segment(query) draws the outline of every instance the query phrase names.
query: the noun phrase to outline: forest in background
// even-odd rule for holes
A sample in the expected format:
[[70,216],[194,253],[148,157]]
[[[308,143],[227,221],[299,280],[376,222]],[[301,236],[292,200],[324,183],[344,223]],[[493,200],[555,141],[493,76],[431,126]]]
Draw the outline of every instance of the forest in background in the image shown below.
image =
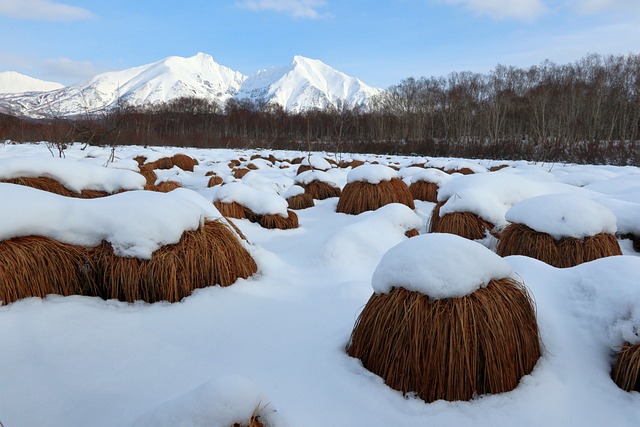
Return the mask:
[[372,100],[366,108],[334,107],[291,114],[278,105],[232,99],[222,106],[204,99],[180,98],[168,103],[135,108],[124,104],[101,114],[86,114],[72,118],[57,117],[45,120],[37,120],[0,114],[0,139],[21,142],[48,141],[59,146],[75,141],[93,145],[141,145],[212,148],[253,148],[325,151],[337,153],[364,153],[417,155],[627,165],[640,165],[640,54],[605,56],[590,54],[572,64],[559,65],[549,61],[527,68],[499,65],[488,73],[454,72],[445,77],[406,78]]

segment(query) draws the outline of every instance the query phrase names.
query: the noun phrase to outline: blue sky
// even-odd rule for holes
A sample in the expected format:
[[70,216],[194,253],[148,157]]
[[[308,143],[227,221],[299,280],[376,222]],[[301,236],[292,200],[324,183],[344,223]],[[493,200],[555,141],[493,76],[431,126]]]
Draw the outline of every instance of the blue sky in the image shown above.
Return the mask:
[[211,54],[218,63],[247,74],[273,66],[288,64],[296,54],[320,60],[371,85],[385,88],[407,77],[444,76],[453,71],[488,72],[498,64],[526,67],[539,64],[546,59],[559,63],[574,62],[588,53],[621,54],[640,52],[640,0],[231,0],[184,0],[180,1],[122,0],[0,0],[0,27],[3,39],[0,51],[0,71],[17,71],[40,79],[72,84],[104,71],[124,69],[157,61],[168,56],[191,56],[199,52]]

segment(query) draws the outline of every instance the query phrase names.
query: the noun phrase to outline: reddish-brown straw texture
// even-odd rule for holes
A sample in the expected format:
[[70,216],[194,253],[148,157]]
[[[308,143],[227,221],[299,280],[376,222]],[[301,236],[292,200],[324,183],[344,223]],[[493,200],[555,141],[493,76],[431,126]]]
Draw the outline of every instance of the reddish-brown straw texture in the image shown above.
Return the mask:
[[278,229],[282,230],[298,228],[299,224],[297,215],[294,211],[288,210],[288,217],[283,217],[279,215],[262,215],[258,216],[257,222],[264,228],[271,229]]
[[288,208],[296,210],[304,209],[315,206],[314,200],[310,195],[306,193],[302,193],[295,196],[290,197],[286,199],[288,203]]
[[211,187],[222,184],[223,183],[223,179],[219,176],[215,175],[211,175],[209,180],[207,184],[208,187]]
[[440,209],[445,202],[441,202],[436,204],[432,212],[430,223],[430,231],[433,232],[455,234],[473,240],[481,239],[486,237],[486,233],[491,231],[494,227],[492,224],[469,212],[455,212],[446,214],[440,218]]
[[243,168],[237,167],[239,168],[235,168],[232,170],[232,174],[236,179],[240,179],[250,171],[251,170],[247,168]]
[[140,174],[145,177],[146,180],[145,189],[147,189],[154,186],[157,179],[157,175],[153,169],[146,165],[140,167]]
[[163,181],[165,182],[161,182],[156,185],[150,186],[145,187],[146,190],[160,192],[169,192],[181,187],[180,183],[178,183],[174,181]]
[[233,159],[228,163],[228,167],[231,169],[235,167],[237,167],[241,165],[241,162],[237,159]]
[[430,202],[437,203],[437,198],[439,186],[435,183],[424,181],[415,181],[417,182],[412,182],[409,188],[412,195],[413,199],[418,200]]
[[617,353],[617,360],[613,367],[611,374],[613,381],[622,389],[628,391],[636,391],[640,392],[640,344],[631,345],[630,343],[625,343]]
[[617,239],[614,235],[602,233],[582,239],[578,239],[569,237],[557,240],[545,233],[541,233],[521,224],[514,223],[509,225],[502,231],[496,252],[501,256],[516,255],[522,255],[534,258],[559,268],[571,267],[582,263],[609,256],[622,255]]
[[109,195],[109,193],[95,190],[83,190],[79,193],[78,193],[67,188],[57,181],[48,177],[23,177],[19,178],[14,178],[1,181],[3,182],[30,187],[67,197],[82,198],[86,199],[93,198],[104,197]]
[[334,186],[326,182],[315,180],[307,184],[299,184],[305,188],[305,193],[310,195],[313,199],[322,200],[332,197],[339,197],[341,193],[340,188]]
[[93,265],[85,249],[43,237],[27,236],[12,239],[0,242],[0,299],[5,305],[22,298],[35,297],[44,297],[49,294],[67,295],[78,295],[91,292],[95,287],[92,274]]
[[257,265],[231,229],[221,221],[211,221],[194,231],[186,231],[177,244],[163,246],[155,252],[150,260],[143,260],[116,256],[110,244],[104,243],[91,251],[96,271],[98,295],[103,298],[114,298],[124,301],[132,302],[138,300],[149,302],[163,301],[176,302],[189,295],[196,289],[214,285],[229,286],[239,278],[247,278],[257,271]]
[[410,229],[412,230],[408,230],[405,232],[405,236],[409,238],[418,236],[419,235],[419,231],[416,229]]
[[514,389],[522,377],[530,373],[542,353],[534,306],[525,288],[511,279],[492,280],[488,285],[465,297],[433,300],[420,293],[397,288],[386,294],[373,294],[356,322],[346,351],[350,356],[360,359],[366,369],[382,377],[391,388],[407,393],[414,393],[427,402],[443,399],[448,401],[469,400],[480,394],[507,392]]
[[229,218],[246,219],[247,217],[245,208],[237,202],[226,203],[218,200],[213,203],[213,204],[223,216]]
[[336,208],[336,212],[356,215],[366,211],[375,210],[385,205],[392,203],[399,203],[404,204],[413,209],[415,209],[413,198],[408,187],[401,179],[394,178],[389,181],[382,181],[377,184],[357,181],[346,184],[342,191]]
[[185,171],[193,172],[196,165],[198,165],[198,161],[191,157],[184,154],[176,154],[171,157],[171,162],[172,160],[173,165]]

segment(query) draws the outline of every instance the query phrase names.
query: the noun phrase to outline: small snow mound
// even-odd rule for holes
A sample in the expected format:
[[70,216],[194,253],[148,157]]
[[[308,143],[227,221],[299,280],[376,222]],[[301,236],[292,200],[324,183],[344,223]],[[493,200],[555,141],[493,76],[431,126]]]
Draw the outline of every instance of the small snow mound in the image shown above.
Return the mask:
[[506,261],[482,245],[455,235],[443,233],[433,233],[414,237],[403,242],[390,249],[382,258],[373,275],[372,284],[375,293],[388,293],[395,287],[401,287],[411,291],[416,291],[435,299],[453,298],[466,296],[487,285],[491,280],[509,277],[512,273],[512,269]]
[[522,224],[539,232],[548,234],[558,240],[565,237],[582,238],[602,233],[615,234],[617,230],[615,215],[606,207],[592,200],[572,194],[550,194],[530,198],[518,203],[506,212],[506,219],[510,222]]
[[305,190],[304,188],[298,185],[292,185],[282,196],[286,199],[297,196],[301,194],[304,194]]
[[286,200],[277,194],[265,192],[243,183],[239,182],[230,182],[219,187],[214,195],[214,201],[219,201],[223,203],[231,203],[235,202],[249,209],[256,214],[261,215],[280,215],[286,218],[288,214],[287,210],[288,204]]
[[277,425],[275,410],[270,406],[268,401],[252,382],[241,376],[227,376],[220,379],[208,381],[190,392],[186,394],[164,403],[156,409],[148,412],[133,422],[132,427],[167,427],[184,426],[195,427],[218,426],[231,426],[237,423],[244,426],[248,425],[255,410],[260,417],[260,421],[269,425]]
[[371,184],[377,184],[383,181],[390,181],[390,180],[398,177],[397,172],[390,167],[378,164],[366,164],[353,169],[347,174],[347,183],[360,182],[367,182]]
[[439,186],[443,185],[452,179],[452,176],[438,169],[432,168],[424,169],[413,174],[411,178],[411,183],[422,182],[426,182],[433,183]]
[[303,158],[301,164],[305,166],[310,166],[314,169],[324,171],[331,169],[331,165],[324,157],[319,155],[314,154]]
[[326,172],[315,170],[309,170],[311,171],[306,171],[300,174],[295,177],[295,183],[300,184],[306,185],[314,181],[318,181],[328,183],[334,186],[338,186],[337,182],[331,175]]

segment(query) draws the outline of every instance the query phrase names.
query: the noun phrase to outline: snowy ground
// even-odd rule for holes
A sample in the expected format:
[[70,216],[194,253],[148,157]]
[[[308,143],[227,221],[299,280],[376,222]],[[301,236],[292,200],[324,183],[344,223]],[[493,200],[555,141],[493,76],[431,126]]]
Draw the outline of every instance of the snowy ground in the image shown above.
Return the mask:
[[[545,351],[534,369],[513,392],[479,397],[470,402],[436,402],[429,404],[391,389],[343,351],[357,316],[372,293],[371,277],[384,252],[406,239],[403,228],[416,215],[398,206],[354,216],[335,213],[337,198],[317,201],[314,208],[297,211],[301,228],[293,230],[267,230],[245,220],[233,220],[253,245],[252,253],[260,268],[256,275],[226,288],[206,287],[177,304],[125,303],[94,298],[49,296],[46,300],[31,298],[0,307],[0,420],[5,427],[78,426],[184,426],[230,425],[230,414],[249,413],[259,404],[275,426],[584,426],[636,426],[640,417],[640,393],[621,391],[609,377],[615,347],[632,338],[640,322],[640,260],[628,240],[620,240],[624,256],[603,259],[568,269],[557,269],[527,257],[505,258],[534,296]],[[616,216],[618,231],[631,232],[640,228],[640,169],[631,167],[577,166],[499,162],[512,164],[502,181],[526,179],[532,196],[561,188],[607,205]],[[174,169],[159,172],[159,179],[174,179],[211,201],[216,190],[206,188],[205,171],[214,170],[224,177],[229,175],[228,160],[242,156],[248,160],[254,152],[154,149],[172,154],[181,150],[201,161],[193,173]],[[294,182],[295,168],[278,169],[256,161],[261,166],[249,180],[285,192]],[[25,156],[51,157],[44,144],[30,145],[0,144],[0,173],[3,159]],[[66,151],[67,160],[104,165],[109,154],[108,149],[82,149],[76,144]],[[112,167],[133,168],[130,158],[153,149],[122,147]],[[430,159],[358,156],[402,167]],[[417,202],[415,211],[423,234],[433,203]],[[332,178],[344,186],[348,170],[331,169]],[[302,153],[276,152],[277,158],[294,158]],[[489,213],[505,215],[505,205]],[[410,169],[399,173],[409,179]]]

